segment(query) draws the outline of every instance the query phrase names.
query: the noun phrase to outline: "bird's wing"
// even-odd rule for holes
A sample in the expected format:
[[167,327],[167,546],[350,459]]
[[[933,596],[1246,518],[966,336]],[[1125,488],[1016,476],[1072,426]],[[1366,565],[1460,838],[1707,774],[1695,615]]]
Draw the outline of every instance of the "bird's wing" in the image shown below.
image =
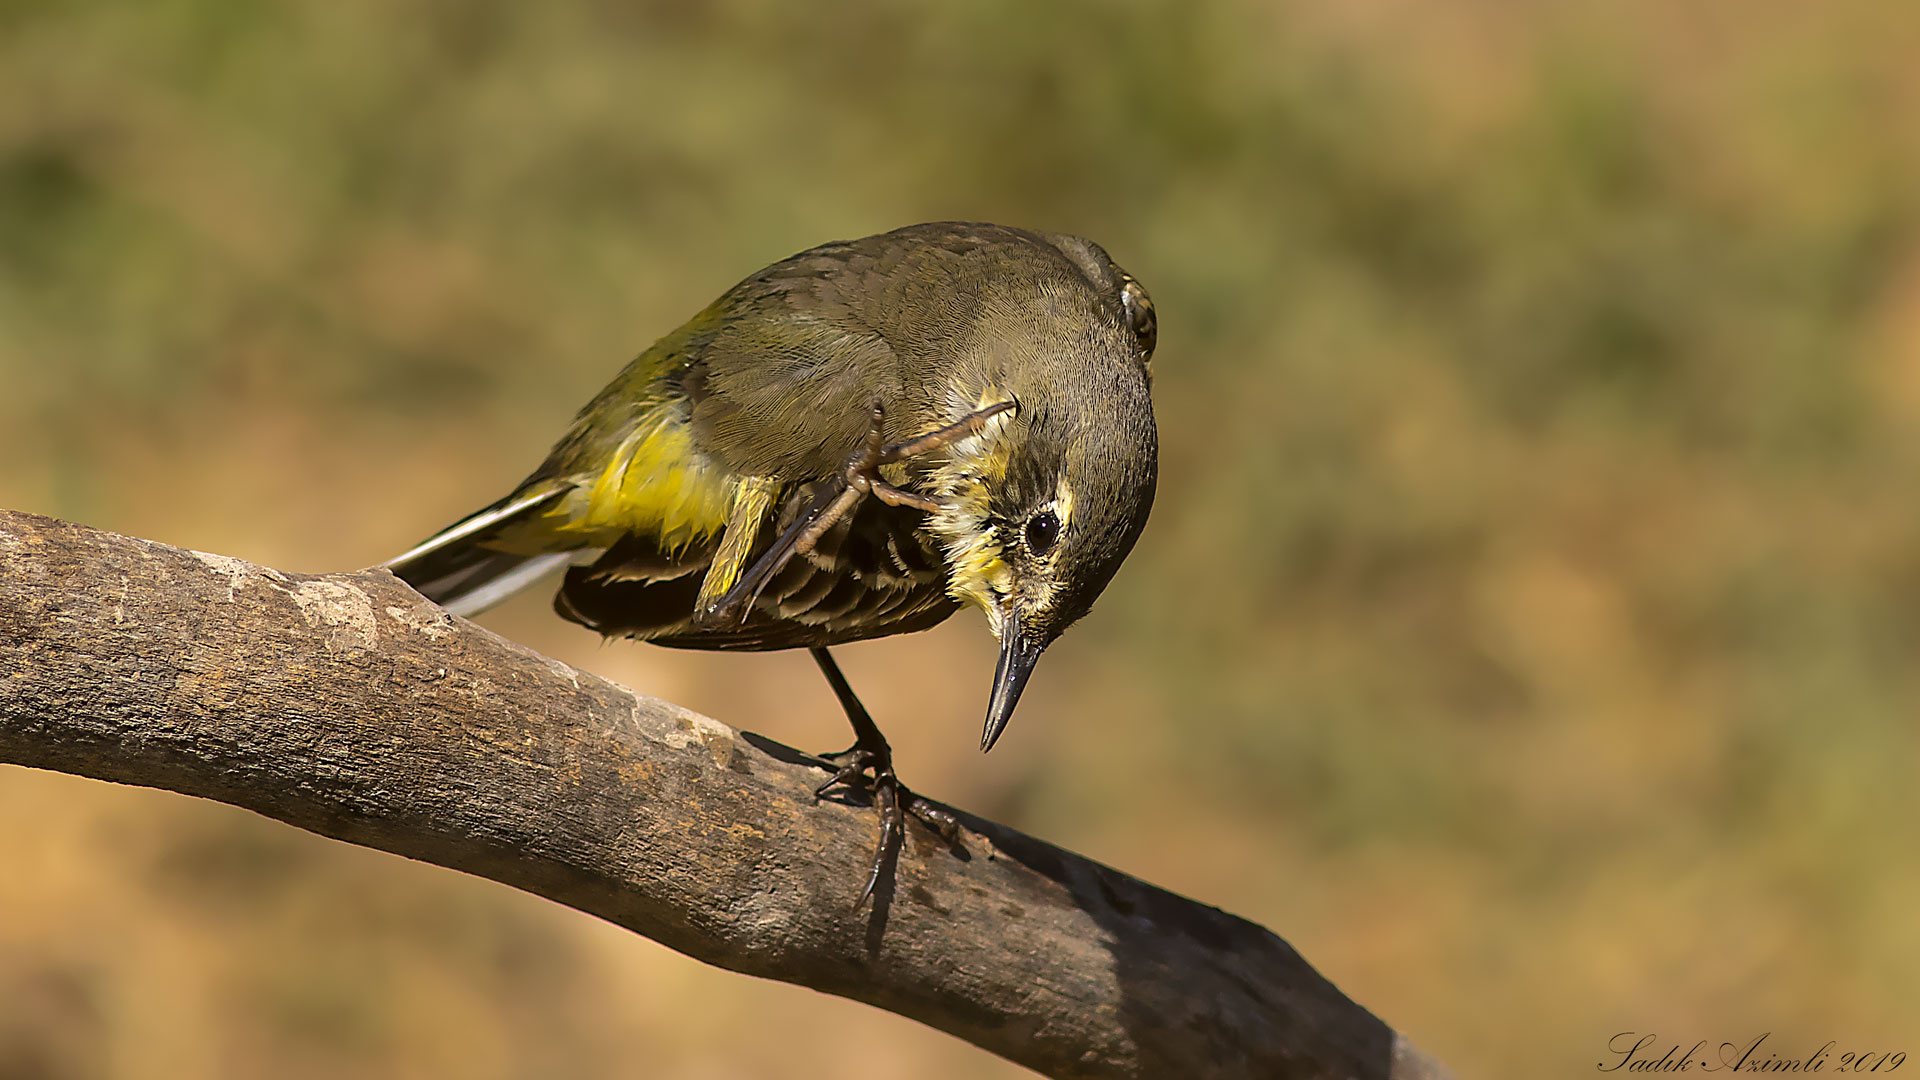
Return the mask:
[[538,576],[528,565],[551,569],[561,553],[597,555],[590,566],[574,566],[557,602],[566,616],[595,628],[697,647],[784,647],[730,643],[816,633],[817,629],[777,631],[771,625],[789,617],[810,628],[831,620],[843,634],[864,618],[880,626],[948,614],[935,559],[931,591],[916,581],[911,601],[894,595],[904,588],[891,572],[864,575],[857,601],[809,579],[817,571],[838,583],[843,569],[820,561],[778,576],[765,591],[769,601],[785,582],[788,616],[762,602],[739,625],[695,631],[690,623],[698,606],[719,598],[774,536],[764,527],[780,505],[837,473],[870,431],[874,404],[886,405],[889,442],[914,434],[921,419],[899,400],[903,381],[895,350],[873,328],[870,307],[893,267],[856,243],[820,247],[755,274],[638,357],[583,409],[543,463],[515,492],[478,517],[507,506],[514,511],[479,525],[471,518],[436,536],[394,569],[409,580],[432,585],[448,562],[475,572],[439,594],[451,601],[483,587],[490,602]]
[[902,377],[897,353],[852,305],[850,271],[807,273],[805,264],[776,266],[739,285],[726,303],[729,313],[688,364],[678,383],[689,403],[693,429],[701,446],[736,473],[807,482],[834,475],[869,433],[873,406],[880,404],[893,414],[896,428],[913,422],[900,403]]
[[[766,586],[742,616],[717,622],[696,618],[700,579],[692,576],[671,580],[640,580],[623,575],[618,567],[635,553],[611,549],[597,564],[570,568],[555,603],[562,616],[609,635],[630,636],[666,646],[701,649],[773,649],[828,645],[926,628],[948,617],[958,607],[945,591],[945,576],[938,554],[914,528],[918,514],[871,501],[823,535],[811,554],[791,560]],[[784,527],[812,498],[804,486],[790,494],[774,524]],[[755,555],[780,534],[778,527],[763,530]]]

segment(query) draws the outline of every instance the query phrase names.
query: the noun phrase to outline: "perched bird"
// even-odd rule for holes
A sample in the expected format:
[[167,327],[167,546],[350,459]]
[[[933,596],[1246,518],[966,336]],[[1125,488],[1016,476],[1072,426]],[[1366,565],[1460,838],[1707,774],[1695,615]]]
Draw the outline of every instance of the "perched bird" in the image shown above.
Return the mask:
[[807,250],[754,273],[638,357],[582,410],[542,464],[511,493],[385,565],[454,614],[474,614],[565,565],[555,607],[563,617],[600,632],[679,648],[761,650],[809,647],[855,727],[856,745],[827,759],[839,770],[819,791],[870,776],[884,827],[864,898],[899,848],[906,811],[952,836],[952,819],[899,784],[888,745],[827,652],[829,645],[930,628],[967,603],[982,609],[1001,646],[981,743],[989,750],[1005,728],[1040,653],[1092,605],[1141,534],[1155,495],[1157,439],[1148,386],[1157,320],[1147,292],[1096,244],[1075,236],[975,223],[929,223]]

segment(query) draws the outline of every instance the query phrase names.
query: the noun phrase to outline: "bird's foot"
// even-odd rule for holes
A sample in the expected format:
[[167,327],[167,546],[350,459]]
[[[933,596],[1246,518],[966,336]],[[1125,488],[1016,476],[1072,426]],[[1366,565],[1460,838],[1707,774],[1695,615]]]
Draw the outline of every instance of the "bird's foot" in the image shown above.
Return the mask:
[[952,846],[959,846],[961,839],[959,821],[947,809],[914,793],[900,781],[892,766],[890,749],[883,745],[873,749],[857,744],[845,751],[820,757],[836,770],[834,775],[815,790],[815,798],[822,797],[835,786],[862,786],[870,789],[881,816],[882,832],[858,904],[863,904],[874,895],[886,867],[896,863],[904,840],[906,818],[910,813]]

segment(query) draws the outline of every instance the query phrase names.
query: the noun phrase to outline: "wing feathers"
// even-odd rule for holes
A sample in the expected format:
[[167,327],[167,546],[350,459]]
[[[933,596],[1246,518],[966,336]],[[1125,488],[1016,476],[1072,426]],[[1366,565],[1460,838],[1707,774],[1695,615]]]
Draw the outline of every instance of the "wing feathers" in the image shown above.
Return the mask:
[[[875,500],[827,533],[810,558],[794,558],[766,584],[743,618],[704,623],[696,617],[697,597],[705,595],[701,577],[691,571],[706,568],[704,561],[669,580],[640,580],[622,569],[638,553],[615,546],[595,566],[570,569],[554,605],[562,616],[610,636],[629,636],[672,647],[703,649],[772,649],[828,645],[924,628],[947,618],[958,606],[946,593],[936,557],[914,542],[910,556],[900,549],[911,530],[893,518],[911,512],[885,506]],[[782,526],[812,494],[802,491],[789,495]],[[770,548],[780,537],[762,527],[756,548]]]

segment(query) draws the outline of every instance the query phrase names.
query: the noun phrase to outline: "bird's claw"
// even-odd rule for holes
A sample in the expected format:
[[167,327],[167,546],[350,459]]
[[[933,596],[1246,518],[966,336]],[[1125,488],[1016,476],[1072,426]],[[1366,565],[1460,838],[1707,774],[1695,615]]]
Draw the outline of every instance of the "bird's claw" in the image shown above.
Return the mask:
[[952,846],[959,846],[961,839],[960,825],[956,817],[945,808],[914,793],[899,780],[892,767],[890,752],[857,745],[845,751],[821,756],[822,761],[835,768],[834,775],[814,790],[815,797],[820,798],[836,786],[863,786],[870,789],[881,816],[881,833],[865,885],[855,906],[863,905],[874,895],[888,864],[896,864],[905,836],[905,819],[910,813]]

